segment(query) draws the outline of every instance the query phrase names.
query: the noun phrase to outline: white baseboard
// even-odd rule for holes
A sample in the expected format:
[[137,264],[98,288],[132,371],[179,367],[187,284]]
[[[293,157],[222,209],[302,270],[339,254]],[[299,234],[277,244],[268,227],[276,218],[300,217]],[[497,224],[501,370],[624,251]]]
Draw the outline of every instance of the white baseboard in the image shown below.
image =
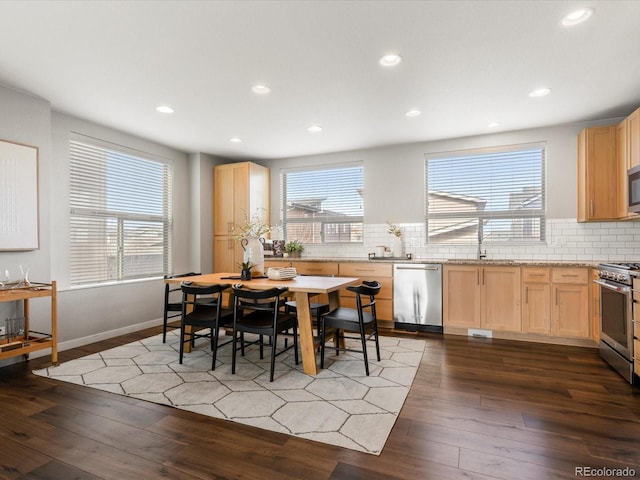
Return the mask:
[[[122,335],[157,326],[163,324],[163,318],[151,320],[145,322],[116,329],[80,338],[58,343],[58,352],[63,351],[83,346]],[[44,349],[30,353],[30,358],[37,358],[51,354],[50,349]]]

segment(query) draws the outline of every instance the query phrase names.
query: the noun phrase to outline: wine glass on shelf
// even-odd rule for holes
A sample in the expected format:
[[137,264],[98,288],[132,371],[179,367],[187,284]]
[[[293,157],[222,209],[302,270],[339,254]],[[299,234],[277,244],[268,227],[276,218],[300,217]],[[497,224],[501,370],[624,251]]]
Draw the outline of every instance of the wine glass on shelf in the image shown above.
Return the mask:
[[6,270],[0,271],[0,289],[7,287],[9,283],[10,279],[10,274],[8,269],[4,269]]
[[21,274],[21,279],[19,285],[21,287],[29,287],[31,284],[28,277],[30,268],[29,265],[23,264],[19,265],[19,266]]

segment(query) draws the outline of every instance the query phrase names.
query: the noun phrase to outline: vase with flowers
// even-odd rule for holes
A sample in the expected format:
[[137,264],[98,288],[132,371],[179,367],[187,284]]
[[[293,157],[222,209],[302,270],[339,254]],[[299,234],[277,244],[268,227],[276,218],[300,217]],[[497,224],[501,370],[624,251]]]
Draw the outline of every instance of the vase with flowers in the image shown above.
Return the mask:
[[[263,237],[269,233],[272,227],[261,219],[260,210],[256,210],[256,212],[249,218],[245,211],[245,221],[242,225],[238,225],[234,228],[234,232],[244,251],[243,260],[243,264],[251,264],[254,275],[264,275],[264,249],[263,245],[264,239]],[[262,217],[266,217],[266,210],[262,209],[264,211]]]
[[400,257],[404,256],[404,248],[402,240],[402,230],[396,225],[387,220],[388,228],[387,232],[393,236],[392,253],[394,257]]

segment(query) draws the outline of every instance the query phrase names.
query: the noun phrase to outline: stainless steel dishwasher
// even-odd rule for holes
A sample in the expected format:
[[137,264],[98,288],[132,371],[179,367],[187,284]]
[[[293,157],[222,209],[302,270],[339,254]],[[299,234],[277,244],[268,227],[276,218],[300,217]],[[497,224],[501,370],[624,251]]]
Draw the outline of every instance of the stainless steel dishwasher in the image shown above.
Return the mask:
[[442,318],[442,264],[423,264],[413,263],[411,264],[394,264],[394,275],[393,279],[394,289],[393,303],[394,311],[394,324],[396,329],[415,331],[418,330],[439,333],[443,333]]

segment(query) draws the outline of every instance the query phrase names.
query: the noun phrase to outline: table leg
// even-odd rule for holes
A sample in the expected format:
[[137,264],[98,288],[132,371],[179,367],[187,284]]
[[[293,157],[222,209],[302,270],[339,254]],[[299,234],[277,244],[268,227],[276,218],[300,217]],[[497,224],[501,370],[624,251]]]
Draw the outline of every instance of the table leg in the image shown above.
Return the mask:
[[304,372],[310,375],[316,375],[318,371],[314,343],[312,327],[312,321],[310,307],[309,294],[305,292],[296,292],[295,296],[296,302],[296,307],[298,323],[298,331],[300,338],[300,347],[302,356],[303,368]]

